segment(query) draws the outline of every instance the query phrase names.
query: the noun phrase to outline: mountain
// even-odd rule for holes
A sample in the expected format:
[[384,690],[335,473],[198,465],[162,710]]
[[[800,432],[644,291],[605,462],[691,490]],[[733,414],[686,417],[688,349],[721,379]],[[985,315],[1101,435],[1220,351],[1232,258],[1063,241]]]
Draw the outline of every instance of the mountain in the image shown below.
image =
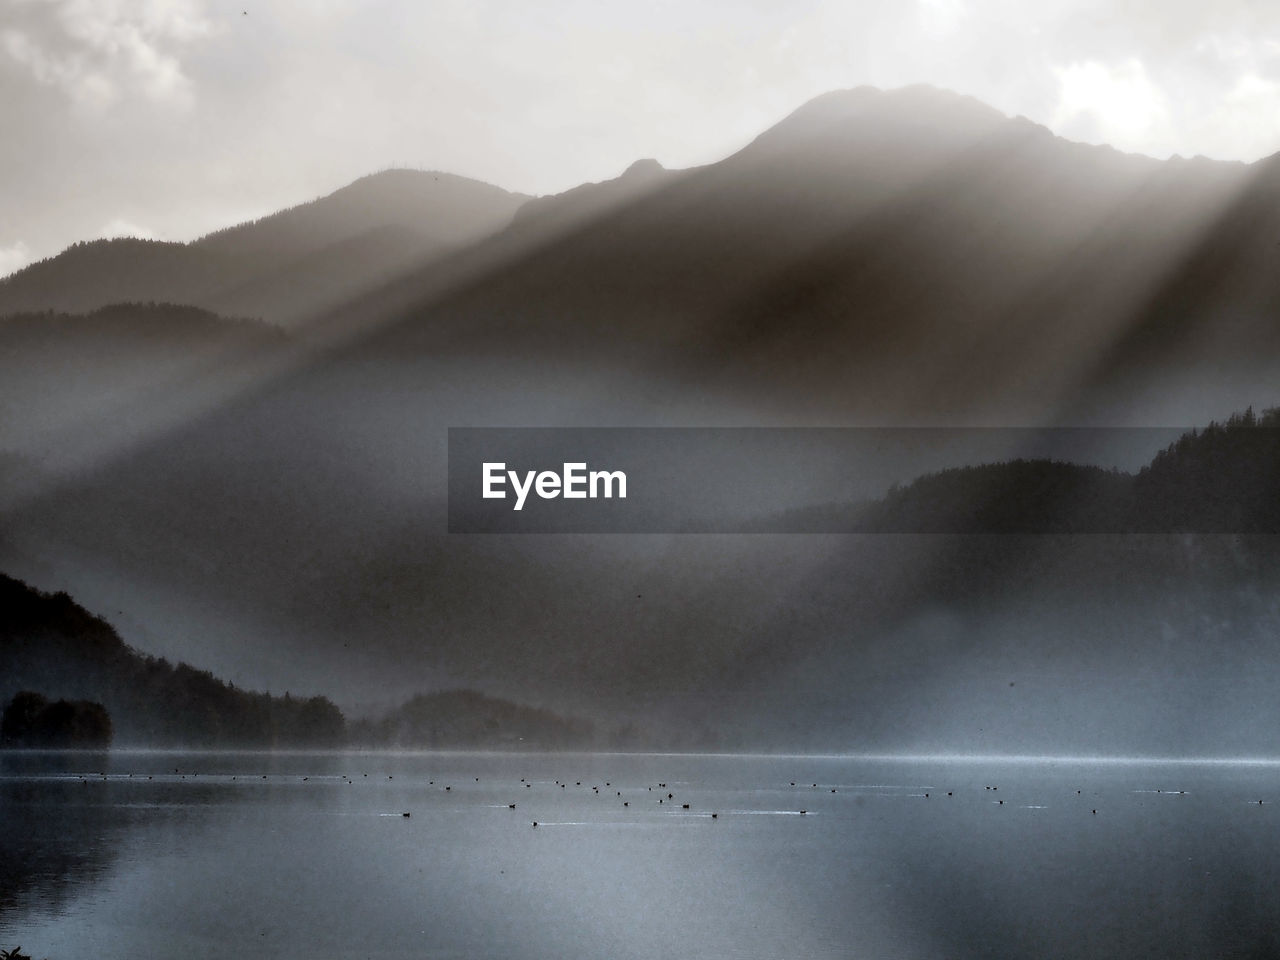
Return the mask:
[[[387,350],[434,334],[463,337],[467,349],[536,355],[561,364],[569,353],[585,367],[619,366],[678,388],[710,393],[761,418],[781,415],[803,423],[833,417],[865,422],[1191,422],[1206,409],[1244,407],[1276,371],[1266,350],[1277,273],[1268,266],[1280,220],[1269,194],[1280,182],[1274,165],[1156,160],[1070,143],[1023,119],[1009,119],[967,98],[921,87],[883,93],[865,88],[819,97],[725,160],[661,181],[630,203],[611,207],[446,294],[402,307],[381,332]],[[1196,299],[1179,295],[1185,265],[1214,251],[1235,272]],[[1138,330],[1165,329],[1158,364]],[[515,245],[515,228],[483,246]],[[1194,411],[1181,390],[1182,380],[1196,384]],[[1175,299],[1181,319],[1158,326]],[[1233,337],[1213,336],[1229,316]],[[1228,251],[1253,250],[1251,258],[1232,257]]]
[[[346,723],[340,711],[324,697],[295,698],[243,691],[185,663],[173,665],[128,647],[109,623],[85,610],[64,593],[46,594],[0,573],[0,708],[28,690],[21,699],[45,706],[44,690],[56,697],[90,696],[102,703],[58,704],[62,707],[94,707],[99,713],[90,719],[104,726],[108,743],[114,725],[117,742],[127,745],[210,747],[342,746],[347,741]],[[592,723],[466,690],[419,694],[378,720],[358,720],[351,732],[355,740],[367,746],[411,748],[584,748],[595,743]]]
[[[1081,491],[1100,488],[1141,522],[1198,504],[1213,523],[1247,506],[1275,513],[1256,493],[1278,488],[1273,416],[1242,416],[1183,437],[1134,475],[1028,461],[940,472],[907,485],[880,501],[898,530],[928,529],[934,536],[676,538],[469,538],[446,552],[439,543],[375,543],[388,529],[374,522],[371,540],[330,543],[315,537],[274,545],[262,538],[242,559],[248,576],[234,579],[248,597],[265,557],[290,562],[296,590],[344,555],[349,561],[336,577],[274,599],[285,616],[263,630],[259,649],[206,643],[204,654],[244,665],[271,647],[290,651],[273,676],[362,695],[361,672],[396,693],[407,683],[486,683],[604,719],[609,730],[640,728],[651,741],[697,749],[916,749],[1264,752],[1280,717],[1270,692],[1280,677],[1280,663],[1268,654],[1278,618],[1273,598],[1280,583],[1280,556],[1272,536],[1072,533]],[[465,712],[449,697],[418,699],[355,733],[366,742],[499,742],[511,728],[545,743],[578,743],[589,734],[470,693]],[[202,595],[184,580],[191,562],[177,556],[167,582],[139,561],[154,546],[123,538],[115,568],[147,573],[183,597],[175,629],[188,637],[207,628],[191,615]],[[204,526],[211,501],[196,499],[190,520],[166,514],[177,538]],[[202,576],[226,581],[206,542],[195,555]],[[119,601],[140,610],[157,598],[120,583]],[[313,488],[300,498],[301,516],[270,519],[272,533],[306,520]],[[321,627],[334,616],[341,650],[328,645]],[[398,680],[379,668],[382,655],[393,661]]]
[[543,196],[531,200],[518,209],[512,222],[511,230],[515,234],[526,228],[544,233],[565,232],[588,224],[593,220],[631,204],[683,178],[685,171],[668,171],[655,159],[642,159],[631,164],[619,177],[598,183],[583,184],[560,194]]
[[129,302],[164,302],[196,306],[218,313],[251,317],[290,326],[396,276],[504,228],[526,198],[468,178],[436,172],[389,170],[363,178],[327,196],[253,221],[218,231],[187,244],[129,239],[102,240],[77,244],[57,256],[35,263],[0,281],[0,314],[30,311],[87,312],[106,305]]
[[[11,481],[0,492],[0,503],[37,483],[39,471],[58,464],[68,467],[77,450],[101,449],[108,440],[117,446],[147,435],[148,426],[178,412],[195,394],[200,380],[215,380],[225,390],[249,356],[259,359],[289,349],[290,339],[278,328],[257,321],[222,317],[196,307],[160,303],[111,305],[84,314],[22,313],[0,317],[0,449],[0,476]],[[16,467],[21,459],[21,473],[6,472],[6,459]]]
[[955,466],[920,476],[870,502],[854,499],[784,512],[749,525],[749,529],[774,532],[983,535],[998,534],[1228,534],[1258,538],[1280,534],[1280,408],[1256,414],[1251,409],[1184,434],[1135,472],[1049,459],[1020,457],[1005,461]]
[[[47,472],[0,528],[0,569],[69,589],[90,606],[121,611],[132,635],[166,658],[195,660],[247,687],[297,686],[388,709],[418,691],[470,687],[572,713],[653,720],[682,731],[731,731],[732,745],[925,746],[1114,748],[1260,748],[1273,715],[1265,685],[1275,670],[1249,666],[1275,627],[1270,574],[1233,536],[481,537],[445,533],[447,427],[482,425],[1196,424],[1272,397],[1279,354],[1266,348],[1273,334],[1276,164],[1153,159],[1071,143],[958,95],[920,87],[884,92],[863,88],[819,97],[725,160],[683,172],[643,165],[616,179],[532,204],[505,228],[319,315],[285,347],[250,348],[190,388],[178,382],[129,419],[178,412],[125,443],[93,430],[67,468],[36,461]],[[1179,708],[1198,681],[1208,700]],[[1247,709],[1268,720],[1249,728]]]
[[335,745],[342,741],[345,725],[340,711],[323,697],[298,699],[243,692],[181,662],[175,666],[161,659],[147,657],[125,645],[111,625],[87,612],[64,593],[45,594],[0,574],[0,702],[7,704],[22,690],[51,694],[53,698],[81,697],[105,705],[117,743],[140,745],[239,746]]

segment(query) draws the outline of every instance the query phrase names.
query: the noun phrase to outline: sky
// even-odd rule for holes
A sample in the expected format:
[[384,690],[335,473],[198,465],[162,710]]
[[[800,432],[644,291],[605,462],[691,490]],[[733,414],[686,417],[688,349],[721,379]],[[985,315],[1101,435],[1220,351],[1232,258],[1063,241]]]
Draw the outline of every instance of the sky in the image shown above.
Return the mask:
[[1174,153],[1250,161],[1280,151],[1280,5],[1272,0],[1042,0],[791,0],[648,0],[644,4],[591,0],[26,0],[0,0],[0,277],[81,239],[129,235],[181,241],[330,192],[360,176],[393,165],[445,170],[535,195],[615,176],[638,158],[653,157],[676,169],[722,159],[814,95],[837,88],[931,83],[979,98],[1011,115],[1024,115],[1069,138],[1165,158]]

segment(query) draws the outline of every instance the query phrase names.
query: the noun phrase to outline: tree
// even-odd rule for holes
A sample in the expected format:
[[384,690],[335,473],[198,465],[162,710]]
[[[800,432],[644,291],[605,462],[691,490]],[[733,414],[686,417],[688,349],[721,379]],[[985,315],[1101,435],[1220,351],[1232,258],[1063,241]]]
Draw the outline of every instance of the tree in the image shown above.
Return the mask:
[[102,704],[85,701],[69,701],[62,699],[51,703],[43,695],[29,691],[22,691],[15,696],[6,707],[0,725],[0,739],[6,746],[57,748],[73,748],[82,747],[99,748],[109,746],[113,732],[110,716]]

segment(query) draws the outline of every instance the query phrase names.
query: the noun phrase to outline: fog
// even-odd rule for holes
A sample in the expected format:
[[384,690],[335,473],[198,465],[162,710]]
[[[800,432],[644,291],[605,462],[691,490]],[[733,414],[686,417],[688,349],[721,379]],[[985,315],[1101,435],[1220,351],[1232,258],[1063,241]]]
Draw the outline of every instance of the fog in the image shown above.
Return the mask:
[[[983,451],[969,445],[867,462],[816,443],[827,462],[790,472],[770,448],[741,452],[753,512],[874,499],[923,472],[1014,457],[1054,457],[1135,471],[1185,429],[1271,402],[1274,208],[1275,165],[1154,160],[1072,143],[957,93],[914,87],[836,91],[812,101],[723,161],[680,172],[640,163],[613,179],[526,205],[472,183],[404,172],[364,187],[394,220],[402,190],[456,233],[450,246],[335,281],[323,306],[277,325],[143,306],[63,320],[52,336],[39,315],[3,320],[14,375],[5,380],[8,520],[1,568],[45,589],[65,589],[146,653],[190,662],[244,688],[329,695],[353,716],[383,712],[411,695],[462,686],[647,732],[654,742],[723,747],[1066,750],[1163,752],[1263,749],[1266,725],[1242,733],[1242,714],[1270,709],[1263,684],[1201,699],[1185,725],[1176,704],[1211,647],[1229,678],[1268,677],[1258,646],[1271,628],[1269,539],[1239,551],[1228,533],[1268,530],[1263,514],[1151,519],[1088,530],[1182,531],[1193,538],[991,538],[944,518],[865,537],[633,535],[479,536],[447,532],[447,430],[459,427],[1157,427],[1157,432],[1059,434],[1107,442],[1046,446],[1014,430]],[[206,257],[209,245],[93,245],[19,275],[0,288],[8,309],[37,310],[45,290],[80,299],[44,308],[93,310],[129,275],[134,300],[181,298],[209,309],[246,284],[172,269],[173,257]],[[216,238],[221,262],[266,243],[286,271],[377,226],[345,192]],[[1013,532],[1063,531],[1061,515],[1031,512]],[[1214,503],[1244,482],[1233,473],[1232,487],[1196,486],[1192,503]],[[1266,460],[1245,461],[1247,488],[1268,483]],[[289,286],[268,287],[257,308],[266,314]]]
[[[1280,293],[1277,14],[1258,5],[941,2],[766,6],[335,2],[238,5],[18,0],[0,15],[0,168],[9,192],[0,242],[0,860],[0,938],[38,954],[223,955],[236,940],[282,956],[311,956],[336,939],[385,955],[892,954],[906,956],[1272,956],[1280,614]],[[610,497],[566,497],[574,465],[610,473]],[[492,465],[533,491],[521,502],[482,495]]]

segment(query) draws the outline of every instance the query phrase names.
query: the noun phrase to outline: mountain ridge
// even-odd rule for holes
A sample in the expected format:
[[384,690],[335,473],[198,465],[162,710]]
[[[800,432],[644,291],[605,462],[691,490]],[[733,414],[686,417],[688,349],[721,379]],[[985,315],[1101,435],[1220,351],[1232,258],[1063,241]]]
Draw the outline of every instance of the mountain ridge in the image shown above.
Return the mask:
[[328,697],[280,695],[243,690],[184,662],[172,664],[127,645],[110,623],[85,609],[64,592],[46,593],[0,573],[0,709],[23,690],[44,690],[56,697],[90,695],[107,707],[119,741],[128,746],[238,747],[242,748],[341,747],[350,741],[365,747],[428,748],[583,748],[593,745],[596,735],[590,722],[490,696],[471,690],[449,690],[418,694],[380,718],[358,718],[349,727],[341,712]]
[[[161,301],[188,304],[221,313],[249,314],[287,327],[397,275],[504,228],[526,197],[469,178],[438,172],[395,169],[367,175],[325,196],[210,233],[187,243],[122,238],[81,242],[0,279],[0,314],[49,309],[64,312],[84,312],[117,302]],[[307,269],[307,261],[341,245],[341,256]],[[378,231],[391,228],[400,230],[395,246],[379,243]]]
[[[652,715],[713,714],[776,678],[836,677],[876,705],[883,732],[926,673],[944,700],[946,668],[977,669],[963,654],[995,649],[981,640],[988,625],[1022,670],[1017,637],[1053,634],[1081,670],[1129,644],[1157,656],[1164,627],[1184,646],[1237,642],[1197,619],[1227,609],[1227,586],[1202,603],[1150,591],[1129,604],[1119,584],[1089,580],[1090,569],[1186,569],[1191,548],[1140,536],[1110,547],[1034,544],[911,546],[881,538],[479,538],[445,534],[446,432],[451,426],[1157,425],[1204,422],[1273,398],[1280,353],[1271,349],[1280,275],[1269,258],[1280,230],[1280,211],[1269,203],[1275,167],[1137,159],[1062,143],[1022,122],[980,120],[932,143],[927,112],[873,136],[874,149],[833,151],[783,137],[663,181],[616,204],[607,180],[568,227],[532,218],[329,309],[307,329],[306,347],[145,436],[92,451],[9,513],[0,540],[0,568],[66,585],[91,604],[126,609],[161,651],[264,686],[343,679],[362,700],[429,687],[468,686],[585,710],[610,697]],[[896,653],[887,613],[913,605],[924,623]],[[187,383],[128,408],[128,423],[181,405]],[[97,394],[53,379],[69,412],[91,420]],[[1238,637],[1265,636],[1267,607],[1249,600]],[[991,593],[967,600],[965,569],[988,568]],[[253,365],[261,350],[213,370],[217,381]],[[927,738],[934,713],[911,712],[912,737]],[[1236,571],[1229,542],[1202,552]],[[1046,627],[1030,596],[1057,603]],[[831,717],[853,715],[829,685]],[[1095,619],[1092,601],[1128,612]]]
[[[1057,405],[1070,408],[1092,353],[1118,354],[1095,388],[1133,405],[1152,371],[1138,369],[1121,335],[1131,312],[1156,299],[1186,248],[1234,205],[1244,208],[1258,165],[1160,161],[1062,140],[1038,127],[983,111],[979,130],[962,123],[943,145],[930,144],[931,126],[919,120],[880,127],[870,150],[835,149],[786,136],[788,119],[726,159],[689,171],[622,205],[611,205],[483,275],[494,296],[477,287],[431,295],[387,318],[394,325],[449,331],[438,319],[474,310],[481,322],[469,324],[469,350],[488,336],[505,339],[502,349],[522,349],[569,339],[600,366],[645,353],[663,354],[668,374],[743,398],[740,383],[749,382],[751,395],[786,407],[808,391],[826,394],[866,377],[865,396],[884,398],[876,407],[861,399],[825,408],[801,407],[804,419],[831,413],[875,423],[904,408],[967,410],[996,394],[1025,411],[1007,422],[1043,422]],[[1221,401],[1223,411],[1255,402],[1267,377],[1257,371],[1247,389]],[[1015,390],[996,391],[990,377],[970,379],[983,356]],[[939,380],[939,392],[910,399],[898,384]],[[1075,402],[1073,416],[1096,421],[1100,408]],[[1196,365],[1199,355],[1180,341],[1176,363]],[[868,95],[882,114],[895,102],[891,94]],[[521,321],[499,330],[483,318],[509,318],[516,311]],[[1207,407],[1204,403],[1165,420],[1188,422]],[[509,240],[504,233],[481,245],[492,248]],[[594,316],[612,316],[607,328],[595,326]]]

